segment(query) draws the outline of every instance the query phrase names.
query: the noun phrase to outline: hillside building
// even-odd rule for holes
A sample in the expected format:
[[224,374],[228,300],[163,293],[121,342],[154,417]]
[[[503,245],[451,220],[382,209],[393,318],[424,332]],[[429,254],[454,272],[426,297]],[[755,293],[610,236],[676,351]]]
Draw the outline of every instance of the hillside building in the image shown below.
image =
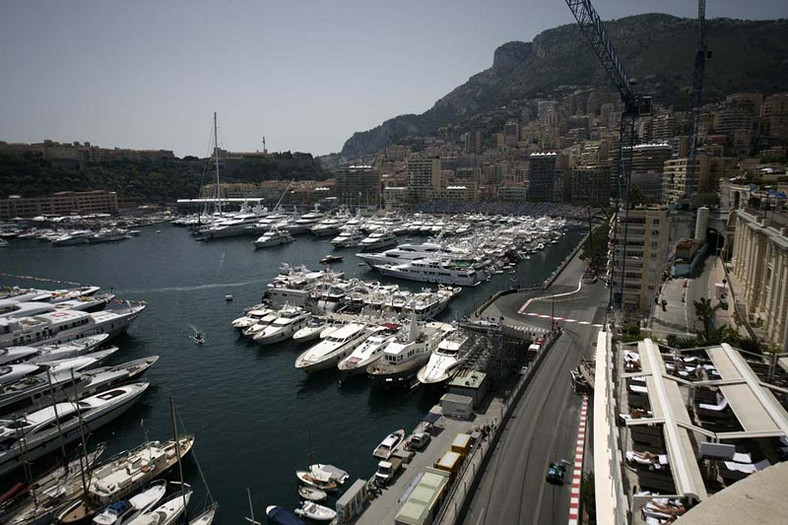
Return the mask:
[[611,240],[615,231],[617,246],[613,246],[613,256],[609,257],[608,278],[613,292],[615,304],[620,304],[625,312],[647,314],[654,302],[668,258],[670,221],[666,208],[657,206],[636,208],[628,211],[628,215],[622,208],[611,227]]
[[352,206],[379,207],[381,200],[381,176],[379,171],[371,166],[363,165],[350,166],[337,175],[336,194],[341,204]]
[[408,160],[408,176],[409,174],[408,186],[409,198],[412,203],[427,202],[435,199],[439,196],[441,188],[441,162],[439,158],[420,158],[414,157]]
[[562,183],[556,175],[556,167],[557,153],[532,153],[529,157],[529,188],[528,195],[529,201],[551,202],[556,200],[556,194],[560,197],[562,190]]
[[24,198],[16,196],[6,199],[0,200],[0,219],[10,219],[16,217],[29,218],[41,215],[52,215],[59,216],[75,214],[85,215],[90,214],[114,214],[118,212],[118,198],[115,192],[103,190],[83,192],[61,192],[45,197]]

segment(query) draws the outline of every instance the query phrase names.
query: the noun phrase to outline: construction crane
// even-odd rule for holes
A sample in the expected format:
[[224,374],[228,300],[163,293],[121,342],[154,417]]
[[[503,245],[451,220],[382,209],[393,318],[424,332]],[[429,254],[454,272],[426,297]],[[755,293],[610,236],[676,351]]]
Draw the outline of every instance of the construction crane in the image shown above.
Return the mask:
[[695,180],[697,150],[699,141],[698,132],[700,121],[700,110],[702,102],[705,66],[706,60],[712,56],[705,43],[705,0],[698,0],[698,43],[694,61],[693,80],[690,102],[690,125],[688,141],[688,147],[687,180],[691,181]]
[[[614,224],[618,221],[624,187],[625,191],[624,251],[622,249],[622,262],[618,300],[616,300],[614,286],[610,288],[609,304],[611,308],[618,303],[619,307],[623,307],[624,278],[626,265],[626,249],[628,229],[628,213],[630,206],[631,175],[635,119],[651,113],[651,98],[638,96],[633,89],[634,81],[629,78],[616,53],[615,49],[597,12],[589,0],[565,0],[576,20],[581,31],[586,38],[606,72],[620,94],[622,105],[622,112],[620,121],[619,148],[617,167]],[[624,170],[623,146],[625,125],[628,118],[630,126],[627,166]],[[613,241],[614,249],[612,253],[611,266],[615,269],[616,254],[615,249],[618,240],[617,227],[613,228]]]

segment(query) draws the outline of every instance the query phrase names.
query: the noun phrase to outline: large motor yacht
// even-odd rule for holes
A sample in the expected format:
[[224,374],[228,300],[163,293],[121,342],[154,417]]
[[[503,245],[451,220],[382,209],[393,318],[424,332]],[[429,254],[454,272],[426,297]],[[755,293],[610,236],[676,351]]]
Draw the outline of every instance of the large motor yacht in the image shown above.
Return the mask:
[[454,329],[450,324],[437,322],[421,323],[412,319],[408,331],[389,342],[383,352],[383,357],[367,367],[367,374],[372,380],[373,386],[385,389],[410,385],[419,370],[428,360],[430,355],[447,333]]
[[274,227],[262,235],[253,242],[256,248],[262,248],[275,246],[292,242],[295,240],[293,236],[287,230]]
[[295,367],[310,373],[334,367],[340,360],[347,356],[369,336],[370,330],[365,324],[357,323],[350,323],[332,332],[318,343],[299,355],[295,362]]
[[370,253],[357,253],[356,256],[364,261],[371,267],[375,267],[382,264],[400,264],[416,260],[443,255],[455,255],[467,253],[462,250],[450,247],[441,243],[433,242],[417,243],[418,244],[407,243],[401,244],[394,248],[389,249],[382,252]]
[[310,317],[310,313],[299,307],[286,306],[278,312],[278,317],[261,331],[254,335],[254,341],[264,345],[273,344],[287,339],[293,336],[293,334],[306,325]]
[[60,446],[77,440],[83,432],[91,432],[123,414],[145,391],[150,384],[142,382],[110,389],[77,402],[59,403],[12,420],[0,420],[0,476],[5,474],[20,466],[25,462],[32,461],[50,452],[57,450]]
[[464,360],[468,351],[474,343],[474,339],[471,334],[463,330],[456,330],[450,334],[440,342],[436,350],[431,354],[427,363],[417,372],[417,378],[421,384],[438,384],[444,382],[454,375],[458,367]]
[[476,286],[488,276],[483,266],[472,260],[465,258],[437,257],[433,258],[416,260],[406,263],[394,265],[383,264],[376,267],[384,275],[395,278],[424,282],[464,286]]
[[145,308],[145,304],[128,305],[124,308],[95,312],[91,313],[72,310],[65,310],[41,314],[36,316],[19,318],[0,318],[0,347],[25,345],[26,346],[38,346],[46,344],[58,344],[91,335],[105,333],[109,335],[109,340],[126,331],[133,322]]
[[396,324],[386,324],[374,330],[374,334],[370,336],[347,357],[339,361],[337,367],[343,376],[348,376],[358,374],[363,374],[368,366],[382,357],[383,351],[390,341],[394,339],[396,333],[400,326]]
[[382,248],[396,244],[397,240],[396,236],[389,230],[382,228],[373,232],[367,237],[362,240],[360,245],[363,250],[368,251]]
[[359,228],[348,228],[340,231],[338,235],[331,240],[332,245],[336,248],[343,248],[359,246],[366,236]]

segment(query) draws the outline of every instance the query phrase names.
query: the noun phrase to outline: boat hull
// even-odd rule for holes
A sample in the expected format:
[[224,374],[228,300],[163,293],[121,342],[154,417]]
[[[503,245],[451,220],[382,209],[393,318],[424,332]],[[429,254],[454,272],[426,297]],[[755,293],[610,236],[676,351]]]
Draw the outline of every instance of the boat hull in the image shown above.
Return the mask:
[[80,429],[79,421],[74,419],[73,424],[61,428],[61,433],[53,432],[49,435],[31,441],[25,444],[23,449],[18,442],[10,449],[0,454],[0,477],[22,466],[20,451],[24,450],[24,461],[29,462],[59,449],[62,443],[67,444],[79,439],[82,434],[94,431],[126,412],[147,389],[148,384],[144,384],[145,386],[128,395],[122,402],[107,410],[97,414],[92,418],[86,417],[82,419],[84,429]]

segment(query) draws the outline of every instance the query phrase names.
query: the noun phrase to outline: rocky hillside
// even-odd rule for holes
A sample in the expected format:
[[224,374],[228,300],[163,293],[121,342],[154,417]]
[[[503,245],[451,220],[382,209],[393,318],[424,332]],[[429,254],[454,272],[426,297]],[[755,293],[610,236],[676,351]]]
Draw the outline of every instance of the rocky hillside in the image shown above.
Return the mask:
[[[341,155],[350,159],[373,153],[407,135],[436,133],[441,126],[455,124],[462,128],[480,120],[497,125],[508,116],[505,106],[517,107],[527,100],[590,86],[614,90],[601,66],[577,27],[571,24],[544,31],[528,43],[510,41],[495,50],[492,67],[475,75],[435,103],[431,109],[420,115],[404,115],[393,118],[370,130],[356,133],[344,144]],[[681,106],[687,103],[697,39],[696,21],[662,14],[646,14],[606,22],[606,28],[630,77],[639,79],[638,89],[641,93],[653,95],[656,104]],[[788,20],[752,21],[714,19],[707,22],[707,43],[713,54],[706,67],[705,101],[717,100],[733,92],[761,91],[767,94],[788,89]]]

